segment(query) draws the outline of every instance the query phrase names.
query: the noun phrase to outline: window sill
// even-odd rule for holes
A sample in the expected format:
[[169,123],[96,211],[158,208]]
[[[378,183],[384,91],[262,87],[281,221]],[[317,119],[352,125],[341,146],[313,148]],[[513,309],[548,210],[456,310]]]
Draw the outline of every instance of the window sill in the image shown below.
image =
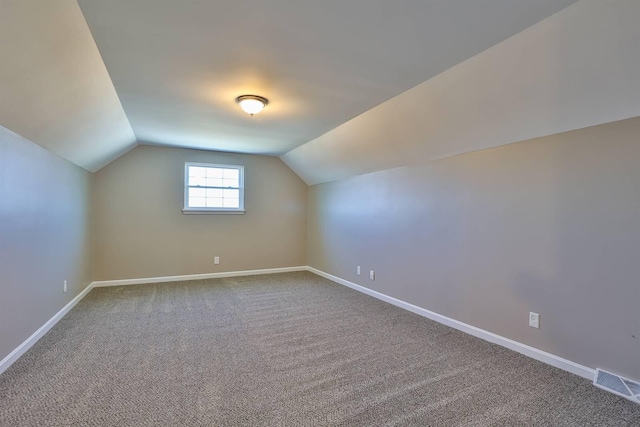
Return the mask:
[[196,215],[218,214],[227,215],[232,214],[241,215],[245,214],[246,210],[209,210],[187,209],[183,209],[182,212],[183,214]]

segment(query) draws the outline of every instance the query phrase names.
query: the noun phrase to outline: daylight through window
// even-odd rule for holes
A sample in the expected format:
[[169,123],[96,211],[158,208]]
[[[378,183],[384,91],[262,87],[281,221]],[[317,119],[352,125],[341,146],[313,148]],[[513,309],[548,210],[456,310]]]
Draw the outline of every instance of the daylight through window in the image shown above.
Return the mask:
[[185,163],[185,211],[244,211],[244,179],[242,166],[193,163]]

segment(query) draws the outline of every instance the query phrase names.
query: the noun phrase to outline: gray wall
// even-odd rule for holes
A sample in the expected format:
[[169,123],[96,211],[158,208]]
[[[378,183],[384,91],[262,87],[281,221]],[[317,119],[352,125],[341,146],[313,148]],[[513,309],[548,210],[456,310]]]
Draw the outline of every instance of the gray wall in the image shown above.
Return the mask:
[[[431,162],[425,165],[399,168],[309,187],[308,259],[311,266],[405,301],[591,367],[604,367],[634,378],[640,378],[640,184],[640,119],[631,119]],[[528,327],[528,311],[541,313],[541,329]],[[376,270],[376,281],[368,280],[368,269]],[[363,267],[362,277],[355,274],[357,264]]]
[[[105,280],[152,277],[306,265],[307,186],[278,158],[272,157],[147,146],[139,146],[95,174],[94,211],[94,280]],[[184,165],[185,161],[245,165],[245,215],[184,215],[181,210],[183,206]],[[213,256],[221,256],[221,264],[214,265]]]
[[[89,173],[33,143],[0,126],[0,359],[4,358],[91,282],[89,226],[91,177]],[[68,292],[63,294],[63,282],[68,279]]]

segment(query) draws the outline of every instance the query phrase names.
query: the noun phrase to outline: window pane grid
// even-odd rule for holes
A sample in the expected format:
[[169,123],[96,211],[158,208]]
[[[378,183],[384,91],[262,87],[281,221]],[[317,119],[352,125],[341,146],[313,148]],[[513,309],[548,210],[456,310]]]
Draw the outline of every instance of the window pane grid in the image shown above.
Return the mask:
[[226,210],[237,210],[242,208],[241,197],[242,199],[242,167],[226,167],[214,165],[210,166],[206,165],[192,164],[194,165],[187,165],[186,182],[186,208]]
[[240,189],[200,187],[189,187],[188,192],[188,207],[224,208],[239,208]]
[[192,166],[188,166],[188,180],[187,185],[191,186],[225,188],[240,188],[239,169],[221,168],[208,167]]

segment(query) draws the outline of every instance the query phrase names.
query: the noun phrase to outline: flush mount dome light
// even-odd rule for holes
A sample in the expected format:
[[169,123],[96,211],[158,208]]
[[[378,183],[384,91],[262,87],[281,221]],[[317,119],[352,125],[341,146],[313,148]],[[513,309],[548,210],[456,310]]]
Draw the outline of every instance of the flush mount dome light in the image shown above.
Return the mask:
[[243,95],[236,98],[237,104],[247,113],[251,116],[258,113],[267,105],[269,101],[265,98],[260,96],[254,95]]

